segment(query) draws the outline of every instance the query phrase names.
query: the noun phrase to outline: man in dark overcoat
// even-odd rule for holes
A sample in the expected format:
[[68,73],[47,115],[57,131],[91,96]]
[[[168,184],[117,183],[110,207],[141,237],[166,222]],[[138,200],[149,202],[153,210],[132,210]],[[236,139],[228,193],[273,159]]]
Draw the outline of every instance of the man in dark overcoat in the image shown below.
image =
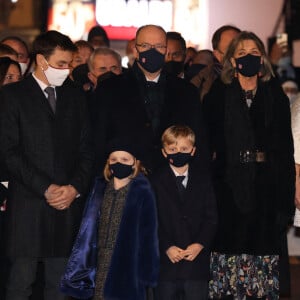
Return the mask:
[[27,300],[31,293],[31,286],[35,279],[38,262],[42,262],[44,266],[45,285],[44,300],[59,300],[64,298],[58,291],[60,278],[63,271],[79,226],[84,202],[82,196],[88,189],[93,161],[93,155],[90,139],[88,116],[85,97],[78,88],[67,78],[69,73],[69,64],[72,59],[72,53],[77,49],[68,37],[56,31],[49,31],[37,37],[33,45],[36,63],[36,67],[32,75],[15,84],[8,85],[1,90],[0,99],[0,135],[1,153],[9,172],[10,178],[8,190],[6,234],[6,251],[11,261],[11,266],[7,286],[6,300]]
[[136,60],[132,68],[120,75],[102,82],[95,91],[94,107],[93,111],[95,118],[93,125],[93,129],[96,146],[96,173],[102,172],[105,161],[105,154],[103,145],[109,140],[120,135],[131,135],[143,147],[143,155],[142,159],[148,170],[152,171],[164,162],[160,150],[160,136],[166,128],[174,124],[186,124],[195,131],[198,141],[201,141],[201,145],[197,145],[199,155],[205,163],[207,157],[205,143],[204,131],[197,92],[194,86],[180,78],[165,73],[162,69],[164,65],[166,50],[166,33],[161,27],[153,25],[145,25],[138,29],[136,35],[135,54]]

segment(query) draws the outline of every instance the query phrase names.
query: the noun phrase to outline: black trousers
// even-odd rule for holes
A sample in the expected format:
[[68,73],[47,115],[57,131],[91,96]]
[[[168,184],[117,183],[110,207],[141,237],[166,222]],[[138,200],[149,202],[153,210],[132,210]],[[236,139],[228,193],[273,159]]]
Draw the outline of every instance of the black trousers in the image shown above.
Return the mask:
[[61,277],[64,271],[67,262],[67,258],[54,258],[16,258],[11,260],[9,274],[6,287],[6,300],[28,300],[32,293],[32,286],[36,279],[37,267],[39,262],[42,262],[44,266],[44,278],[45,282],[44,291],[44,300],[63,300],[67,299],[64,295],[60,293],[59,289],[59,285]]
[[176,280],[174,281],[163,281],[159,282],[155,292],[155,296],[156,300],[208,300],[208,282],[201,280]]

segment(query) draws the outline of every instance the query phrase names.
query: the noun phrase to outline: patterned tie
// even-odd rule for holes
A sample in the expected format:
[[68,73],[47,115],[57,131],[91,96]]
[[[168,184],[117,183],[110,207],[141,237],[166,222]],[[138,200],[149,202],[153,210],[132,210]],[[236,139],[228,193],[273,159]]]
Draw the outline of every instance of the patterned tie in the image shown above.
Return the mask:
[[53,112],[54,113],[55,113],[56,107],[56,102],[55,91],[53,87],[48,86],[45,90],[45,91],[48,95],[48,101],[50,105]]

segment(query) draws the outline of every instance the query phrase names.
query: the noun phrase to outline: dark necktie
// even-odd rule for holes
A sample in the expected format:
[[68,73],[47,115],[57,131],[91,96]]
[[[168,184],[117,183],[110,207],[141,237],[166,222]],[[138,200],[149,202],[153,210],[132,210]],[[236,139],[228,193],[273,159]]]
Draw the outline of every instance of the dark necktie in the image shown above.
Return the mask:
[[45,90],[45,91],[48,95],[48,101],[50,105],[53,112],[54,113],[55,113],[56,107],[56,102],[55,91],[53,87],[49,87],[49,85]]
[[185,178],[185,176],[176,176],[176,183],[180,193],[182,196],[183,191],[184,193],[185,188],[183,184],[184,183],[182,183]]

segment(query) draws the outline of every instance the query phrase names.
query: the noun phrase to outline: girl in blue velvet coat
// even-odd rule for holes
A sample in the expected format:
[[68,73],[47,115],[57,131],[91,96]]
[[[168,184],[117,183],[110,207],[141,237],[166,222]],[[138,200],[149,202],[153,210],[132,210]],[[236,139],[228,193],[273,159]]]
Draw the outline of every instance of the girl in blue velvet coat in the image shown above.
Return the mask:
[[106,180],[97,178],[87,202],[79,232],[77,237],[64,275],[61,282],[61,291],[65,294],[78,299],[113,300],[145,300],[146,288],[155,286],[157,281],[159,265],[159,257],[157,231],[157,220],[154,196],[148,181],[141,171],[142,167],[133,144],[119,139],[110,143],[108,159],[104,171],[104,176]]

